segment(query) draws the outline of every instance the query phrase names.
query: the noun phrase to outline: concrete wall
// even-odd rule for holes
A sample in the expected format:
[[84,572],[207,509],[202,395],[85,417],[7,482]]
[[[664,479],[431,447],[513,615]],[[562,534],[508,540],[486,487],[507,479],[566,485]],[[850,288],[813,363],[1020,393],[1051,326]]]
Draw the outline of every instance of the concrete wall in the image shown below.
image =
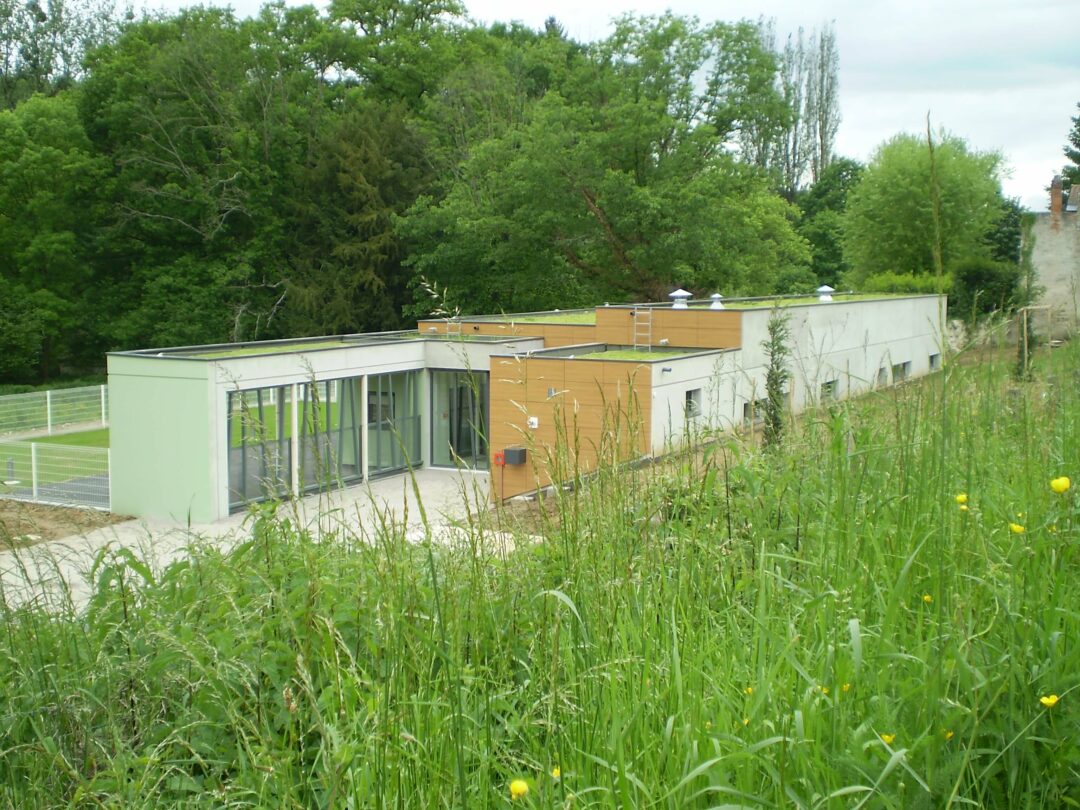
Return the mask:
[[162,360],[152,357],[113,355],[108,358],[111,416],[110,427],[112,511],[119,514],[179,521],[205,522],[217,518],[211,482],[214,476],[212,422],[215,410],[212,386],[208,382],[210,364],[200,361]]
[[1032,262],[1035,272],[1037,285],[1045,289],[1038,303],[1052,306],[1049,325],[1042,314],[1036,315],[1040,331],[1046,332],[1052,329],[1055,335],[1072,334],[1080,325],[1080,214],[1067,212],[1053,214],[1049,212],[1036,213],[1032,231],[1034,242],[1032,253]]
[[[792,354],[790,368],[793,374],[791,401],[793,411],[798,412],[819,402],[824,382],[837,381],[837,397],[843,398],[873,389],[877,383],[879,370],[886,369],[887,383],[893,384],[892,365],[909,362],[911,379],[930,372],[931,356],[942,354],[941,324],[945,297],[932,295],[898,298],[789,306],[782,310],[789,318]],[[764,397],[767,360],[762,344],[766,341],[771,309],[756,309],[743,312],[743,347],[732,416],[741,420],[742,404],[752,399]]]
[[[662,455],[686,443],[704,430],[729,430],[737,425],[730,415],[740,361],[740,350],[726,350],[701,353],[652,364],[652,402],[651,453],[655,456]],[[700,408],[697,415],[687,413],[687,391],[698,391]]]

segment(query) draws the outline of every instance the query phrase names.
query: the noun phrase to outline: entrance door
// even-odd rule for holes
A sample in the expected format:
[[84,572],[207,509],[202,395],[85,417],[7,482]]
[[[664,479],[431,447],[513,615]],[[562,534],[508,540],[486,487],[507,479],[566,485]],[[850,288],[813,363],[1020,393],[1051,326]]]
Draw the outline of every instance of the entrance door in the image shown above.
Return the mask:
[[487,438],[488,430],[489,376],[485,372],[434,371],[432,375],[432,457],[434,466],[464,466],[476,469],[487,469],[489,463]]

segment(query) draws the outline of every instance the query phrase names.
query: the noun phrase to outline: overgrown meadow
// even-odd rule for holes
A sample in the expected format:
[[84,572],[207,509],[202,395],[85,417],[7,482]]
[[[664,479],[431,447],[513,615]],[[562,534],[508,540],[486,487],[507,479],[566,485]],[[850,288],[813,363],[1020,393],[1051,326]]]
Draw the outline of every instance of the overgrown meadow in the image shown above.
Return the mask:
[[478,509],[463,525],[461,546],[407,543],[393,524],[371,539],[298,533],[285,507],[254,512],[250,540],[226,555],[207,549],[157,575],[132,555],[100,559],[96,591],[86,611],[7,608],[0,658],[0,798],[9,807],[840,807],[1076,807],[1080,796],[1080,513],[1080,345],[1070,345],[1042,356],[1033,381],[1014,382],[1007,360],[952,364],[931,379],[806,415],[779,452],[761,453],[744,440],[723,439],[672,464],[631,471],[605,471],[573,490],[556,491],[531,522]]

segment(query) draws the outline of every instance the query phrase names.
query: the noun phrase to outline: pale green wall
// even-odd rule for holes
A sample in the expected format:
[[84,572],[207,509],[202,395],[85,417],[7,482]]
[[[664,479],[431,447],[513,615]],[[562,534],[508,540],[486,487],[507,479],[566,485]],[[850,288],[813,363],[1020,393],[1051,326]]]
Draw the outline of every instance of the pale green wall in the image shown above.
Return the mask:
[[137,517],[167,519],[183,522],[208,522],[214,520],[212,492],[214,467],[211,459],[209,362],[110,354],[108,361],[109,378],[112,511]]

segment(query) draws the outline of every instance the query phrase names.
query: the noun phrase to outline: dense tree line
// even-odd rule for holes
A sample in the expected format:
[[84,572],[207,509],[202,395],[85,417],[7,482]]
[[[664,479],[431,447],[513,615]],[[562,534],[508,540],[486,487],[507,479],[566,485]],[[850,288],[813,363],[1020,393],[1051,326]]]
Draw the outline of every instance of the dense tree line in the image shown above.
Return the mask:
[[517,25],[476,26],[455,0],[334,0],[326,12],[268,4],[255,19],[237,19],[230,11],[199,7],[169,16],[117,19],[97,0],[40,6],[0,0],[0,379],[30,382],[66,369],[100,367],[104,350],[398,328],[430,310],[432,285],[463,312],[514,311],[662,297],[674,286],[729,295],[802,291],[867,270],[845,233],[848,192],[858,184],[862,166],[832,157],[839,112],[836,94],[837,45],[830,29],[798,35],[780,48],[767,22],[706,23],[673,15],[619,18],[610,36],[593,43],[575,42],[552,18],[539,32]]

